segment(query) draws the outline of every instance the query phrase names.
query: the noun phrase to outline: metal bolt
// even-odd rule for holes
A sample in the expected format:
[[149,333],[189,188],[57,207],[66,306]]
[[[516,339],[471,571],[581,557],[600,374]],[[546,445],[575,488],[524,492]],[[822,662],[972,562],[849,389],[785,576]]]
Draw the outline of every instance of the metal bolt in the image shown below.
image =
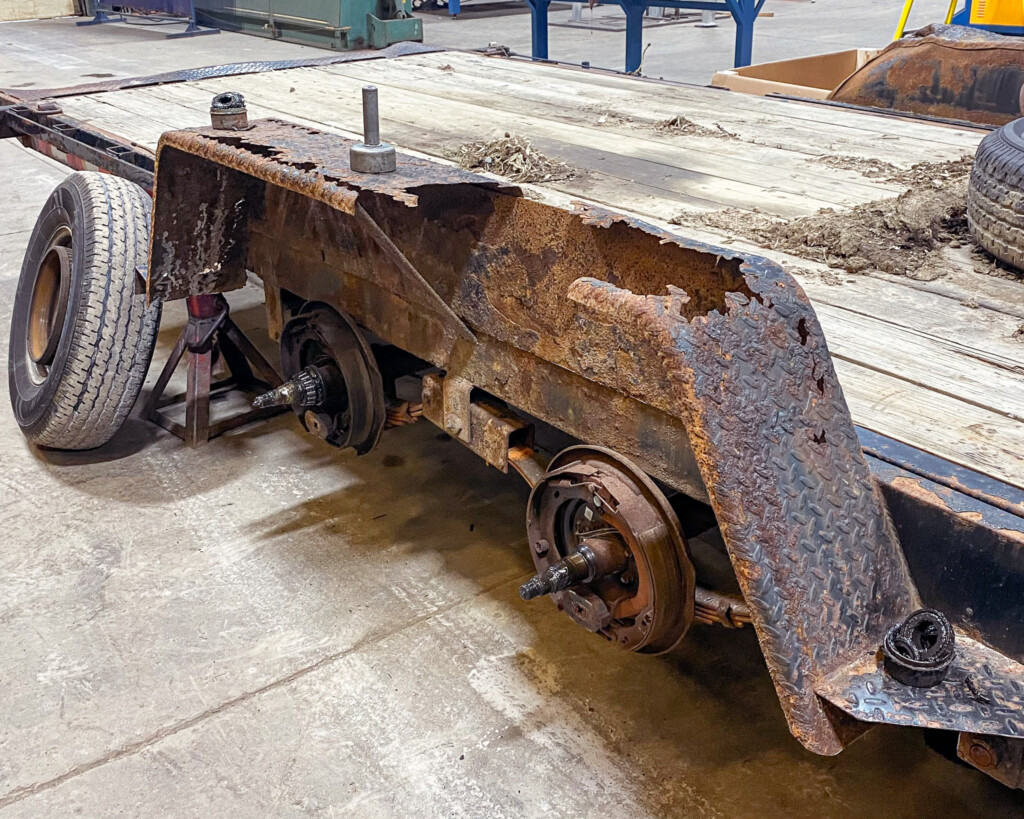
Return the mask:
[[378,92],[376,87],[371,85],[362,89],[364,145],[375,146],[380,145]]
[[364,137],[363,142],[353,144],[350,149],[350,167],[354,172],[373,174],[392,172],[396,170],[396,157],[395,150],[390,144],[380,142],[378,93],[376,87],[371,85],[362,88],[363,116],[363,127]]
[[996,759],[992,750],[985,745],[975,742],[970,745],[969,752],[970,761],[979,769],[989,769],[995,767],[996,763]]

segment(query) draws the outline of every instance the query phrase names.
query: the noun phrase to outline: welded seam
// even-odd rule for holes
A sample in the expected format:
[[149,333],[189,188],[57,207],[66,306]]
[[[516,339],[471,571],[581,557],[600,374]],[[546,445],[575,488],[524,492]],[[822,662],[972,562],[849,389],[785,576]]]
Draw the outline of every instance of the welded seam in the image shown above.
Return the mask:
[[[378,636],[367,635],[345,649],[335,652],[260,687],[227,700],[200,713],[159,729],[145,738],[126,744],[97,758],[74,767],[64,773],[45,781],[17,788],[0,798],[0,810],[41,793],[54,789],[71,780],[109,764],[137,754],[169,738],[198,725],[213,717],[247,703],[263,695],[288,685],[365,648],[378,644],[391,637],[429,620],[445,612],[436,611],[414,619],[399,627]],[[474,594],[456,604],[446,611],[457,609],[481,596],[506,585],[519,584],[523,579],[517,575],[479,590]]]

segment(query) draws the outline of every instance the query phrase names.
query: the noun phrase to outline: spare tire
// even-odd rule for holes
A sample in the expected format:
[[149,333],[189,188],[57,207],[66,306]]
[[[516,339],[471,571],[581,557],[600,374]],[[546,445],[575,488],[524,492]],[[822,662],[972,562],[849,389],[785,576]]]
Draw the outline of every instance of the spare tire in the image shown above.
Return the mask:
[[90,449],[106,443],[121,427],[139,395],[152,355],[160,318],[160,305],[146,306],[146,297],[135,293],[136,268],[146,269],[151,201],[145,190],[130,182],[104,173],[73,173],[56,188],[41,211],[30,238],[16,292],[11,323],[8,368],[13,413],[28,440],[41,447],[75,450]]
[[1024,119],[1017,119],[986,136],[979,145],[971,173],[967,201],[967,218],[972,235],[978,244],[998,259],[1020,269],[1024,269]]

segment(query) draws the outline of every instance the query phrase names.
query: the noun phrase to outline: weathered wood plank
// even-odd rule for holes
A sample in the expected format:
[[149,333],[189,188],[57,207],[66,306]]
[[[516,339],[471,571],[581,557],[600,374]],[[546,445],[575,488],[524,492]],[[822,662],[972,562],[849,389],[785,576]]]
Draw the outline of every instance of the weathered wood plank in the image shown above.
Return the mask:
[[1024,451],[1024,424],[932,390],[922,390],[910,383],[842,359],[835,359],[834,364],[855,421],[862,426],[1024,489],[1024,461],[1019,454]]
[[[878,115],[836,107],[756,96],[692,85],[637,80],[626,76],[569,68],[557,68],[527,61],[503,59],[461,52],[444,52],[435,55],[434,63],[470,67],[477,73],[503,75],[507,78],[535,78],[545,76],[557,77],[556,85],[574,89],[588,85],[638,95],[653,100],[669,100],[689,110],[717,110],[722,118],[739,111],[802,122],[808,131],[831,130],[838,134],[849,130],[880,135],[898,134],[902,137],[971,151],[984,132],[972,128],[942,125],[901,117]],[[417,60],[429,55],[418,55]]]
[[[326,73],[389,79],[387,83],[419,88],[426,82],[436,95],[466,100],[465,94],[483,93],[531,107],[540,103],[562,113],[577,123],[595,125],[602,115],[614,114],[648,127],[683,113],[702,126],[714,128],[717,122],[746,143],[745,150],[752,154],[755,146],[782,150],[802,159],[838,154],[888,159],[899,165],[944,160],[965,151],[973,151],[981,135],[974,131],[955,146],[913,138],[900,131],[885,134],[816,120],[812,124],[777,114],[768,117],[762,111],[752,112],[731,105],[732,97],[710,89],[701,89],[701,95],[682,102],[678,95],[661,98],[647,93],[650,84],[636,82],[622,89],[575,82],[578,72],[566,72],[570,81],[553,83],[548,75],[510,75],[493,66],[494,60],[478,57],[486,71],[457,59],[451,71],[445,70],[450,64],[442,55],[419,55],[403,61],[404,70],[399,78],[383,61],[378,65],[336,69],[317,69]],[[601,128],[617,131],[613,116]],[[463,82],[466,70],[473,71],[472,83]]]
[[[436,157],[458,145],[508,127],[532,138],[540,149],[588,170],[582,177],[537,187],[535,194],[566,206],[578,196],[664,224],[684,208],[756,208],[797,216],[841,203],[830,201],[849,183],[845,201],[864,201],[894,194],[894,186],[808,162],[808,147],[796,137],[805,131],[816,145],[839,145],[837,152],[885,158],[895,145],[913,145],[919,156],[953,159],[979,139],[978,133],[885,119],[883,133],[874,117],[846,111],[809,123],[804,106],[777,100],[717,108],[724,98],[711,90],[658,85],[449,52],[354,66],[303,69],[129,90],[66,100],[65,111],[152,148],[165,129],[207,124],[210,97],[228,87],[246,93],[252,117],[273,116],[352,136],[362,124],[358,88],[370,80],[384,88],[383,133],[401,148]],[[917,290],[920,285],[893,277],[845,276],[841,285],[826,283],[820,265],[737,241],[731,242],[781,261],[802,283],[816,307],[857,424],[1020,486],[1024,480],[1024,346],[1010,338],[1019,323],[1010,309],[973,309],[960,302],[971,291],[983,292],[999,308],[1024,303],[1024,286],[1011,282],[992,283],[965,269],[939,293]],[[728,127],[760,128],[768,146],[755,141],[635,134],[632,128],[596,126],[592,110],[556,104],[559,94],[589,106],[602,97],[615,112],[636,104],[650,121],[679,113],[705,125],[717,121]],[[704,229],[674,228],[696,238],[721,244],[726,237]],[[817,196],[803,196],[805,188],[817,186]],[[792,137],[792,150],[780,140]],[[439,70],[451,62],[454,72]]]

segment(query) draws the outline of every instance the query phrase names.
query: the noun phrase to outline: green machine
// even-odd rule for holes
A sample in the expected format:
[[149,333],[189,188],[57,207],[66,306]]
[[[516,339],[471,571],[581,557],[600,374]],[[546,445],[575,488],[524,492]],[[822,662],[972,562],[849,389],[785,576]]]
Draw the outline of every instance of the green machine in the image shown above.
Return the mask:
[[383,48],[399,41],[422,41],[422,21],[411,16],[412,0],[195,0],[197,22],[201,24],[314,46],[339,50],[353,50],[367,48]]

